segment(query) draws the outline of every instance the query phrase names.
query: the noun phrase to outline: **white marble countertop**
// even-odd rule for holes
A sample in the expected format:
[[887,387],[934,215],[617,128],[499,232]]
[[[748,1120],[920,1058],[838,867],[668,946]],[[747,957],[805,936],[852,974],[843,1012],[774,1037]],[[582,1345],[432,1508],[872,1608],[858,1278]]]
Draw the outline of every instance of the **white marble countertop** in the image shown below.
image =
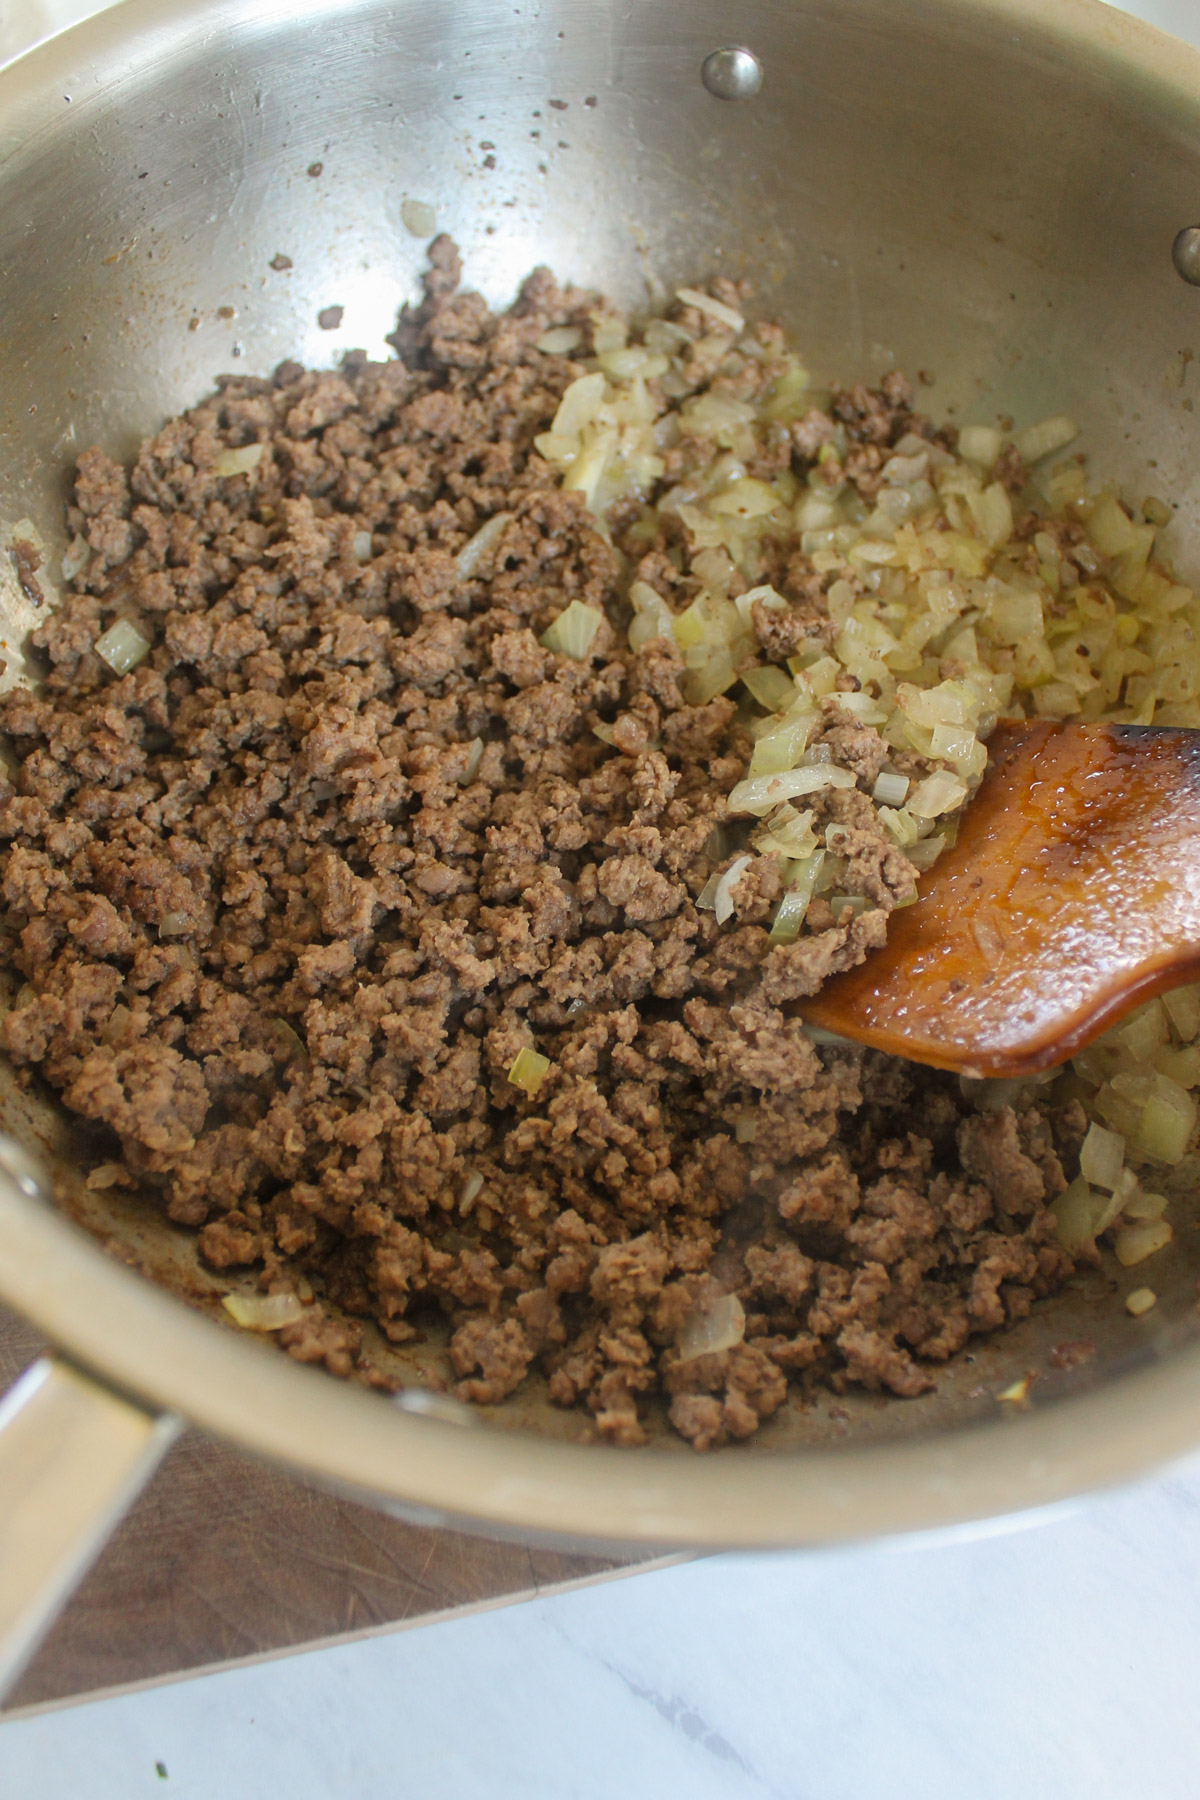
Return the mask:
[[[0,1724],[0,1794],[7,1800],[265,1800],[600,1800],[679,1796],[701,1800],[1192,1800],[1200,1787],[1200,1457],[1166,1478],[1014,1530],[806,1555],[713,1558],[495,1611]],[[88,0],[0,0],[0,57],[93,9]],[[1141,0],[1129,10],[1200,42],[1200,0]]]
[[1200,1777],[1200,1714],[1194,1693],[1200,1649],[1200,1458],[1168,1478],[1011,1532],[802,1555],[717,1557],[511,1607],[0,1725],[0,1792],[14,1800],[267,1800],[660,1800],[1194,1800]]

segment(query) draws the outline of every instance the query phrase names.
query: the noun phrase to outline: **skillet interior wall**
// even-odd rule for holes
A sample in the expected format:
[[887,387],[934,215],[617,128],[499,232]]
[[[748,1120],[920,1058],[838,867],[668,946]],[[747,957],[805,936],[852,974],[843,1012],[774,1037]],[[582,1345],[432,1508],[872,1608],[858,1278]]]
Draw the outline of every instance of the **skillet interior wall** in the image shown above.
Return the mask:
[[[574,0],[257,5],[207,4],[179,11],[156,0],[127,0],[120,17],[133,42],[111,51],[103,15],[72,33],[58,97],[41,91],[36,54],[0,80],[0,244],[4,328],[0,338],[0,518],[27,512],[49,523],[74,451],[97,439],[119,455],[164,417],[197,400],[220,369],[265,373],[284,355],[324,363],[356,344],[381,353],[398,304],[413,294],[424,247],[400,223],[405,197],[428,202],[462,247],[468,278],[498,305],[536,260],[636,305],[656,278],[666,285],[712,271],[754,272],[764,305],[794,328],[817,374],[872,375],[894,362],[938,375],[929,405],[975,416],[1063,407],[1083,418],[1097,463],[1120,478],[1156,466],[1160,483],[1194,520],[1190,350],[1200,351],[1200,298],[1172,272],[1170,242],[1200,202],[1200,95],[1187,113],[1118,60],[1123,20],[1086,0],[1059,0],[1036,30],[985,0],[751,0],[737,10],[738,35],[762,56],[767,78],[754,101],[721,103],[701,87],[699,63],[731,30],[727,9],[711,0],[618,7]],[[1114,55],[1067,56],[1052,31],[1058,13],[1099,15]],[[321,331],[318,310],[343,305],[340,329]],[[1002,81],[988,67],[996,51],[1006,56]]]
[[[380,353],[398,305],[413,293],[425,247],[402,226],[404,199],[425,201],[462,246],[469,280],[501,304],[535,261],[638,305],[655,289],[711,272],[754,273],[764,308],[790,323],[817,374],[875,375],[892,363],[937,374],[928,407],[976,419],[1068,409],[1085,422],[1094,467],[1181,501],[1179,541],[1199,541],[1190,353],[1200,347],[1200,297],[1173,274],[1169,246],[1200,196],[1200,104],[1184,113],[1141,78],[1145,111],[1134,117],[1130,72],[1103,54],[1067,62],[1050,26],[1018,29],[1010,10],[941,0],[819,0],[740,7],[737,32],[763,58],[767,81],[753,102],[724,104],[703,91],[698,67],[730,31],[720,6],[456,5],[256,7],[210,5],[179,14],[153,0],[128,0],[124,17],[142,22],[119,54],[108,49],[103,18],[80,28],[53,91],[37,75],[51,49],[0,76],[0,522],[32,516],[53,546],[72,458],[91,441],[128,455],[141,433],[199,397],[224,368],[263,374],[286,355],[326,364],[352,345]],[[968,1376],[927,1407],[864,1411],[872,1431],[912,1431],[949,1420],[976,1378]],[[1187,1310],[1193,1277],[1180,1250],[1156,1330]],[[1024,1332],[988,1363],[996,1376],[1035,1355],[1035,1332]],[[162,1267],[177,1261],[178,1242],[165,1228],[141,1253]],[[15,638],[27,620],[11,586],[4,635]],[[1114,1316],[1112,1357],[1131,1351],[1130,1322]],[[318,311],[341,305],[341,327],[322,331]],[[1009,58],[1003,83],[987,72],[996,49]],[[1096,9],[1068,0],[1063,15]]]

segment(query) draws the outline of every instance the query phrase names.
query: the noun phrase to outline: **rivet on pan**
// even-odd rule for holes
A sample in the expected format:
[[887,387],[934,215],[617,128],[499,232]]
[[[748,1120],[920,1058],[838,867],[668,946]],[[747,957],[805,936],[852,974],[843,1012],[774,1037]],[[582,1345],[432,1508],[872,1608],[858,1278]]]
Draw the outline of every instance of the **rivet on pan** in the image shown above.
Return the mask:
[[759,59],[746,48],[730,46],[713,51],[704,60],[701,72],[704,85],[715,97],[729,101],[749,99],[759,92],[763,81],[763,70]]
[[1172,258],[1177,272],[1188,284],[1200,286],[1200,225],[1181,229],[1173,243]]

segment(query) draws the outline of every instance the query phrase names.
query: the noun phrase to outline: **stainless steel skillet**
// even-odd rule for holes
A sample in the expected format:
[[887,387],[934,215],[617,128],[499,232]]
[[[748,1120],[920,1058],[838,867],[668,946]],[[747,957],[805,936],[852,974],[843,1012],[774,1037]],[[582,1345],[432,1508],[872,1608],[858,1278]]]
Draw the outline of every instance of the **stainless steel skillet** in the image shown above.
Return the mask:
[[[472,280],[500,302],[535,261],[640,304],[679,280],[720,269],[757,277],[764,306],[789,320],[821,373],[873,374],[893,362],[937,373],[929,406],[965,417],[1069,410],[1084,421],[1096,466],[1178,500],[1181,561],[1200,540],[1193,406],[1200,298],[1172,266],[1176,233],[1200,221],[1200,56],[1088,0],[748,0],[732,15],[714,0],[351,3],[129,0],[0,72],[0,530],[31,519],[51,549],[73,455],[96,440],[118,455],[227,368],[264,372],[286,355],[321,362],[356,344],[376,352],[417,275],[423,244],[404,227],[418,201],[459,239]],[[781,1415],[755,1442],[701,1461],[667,1437],[636,1454],[574,1442],[579,1426],[534,1391],[482,1420],[420,1414],[303,1369],[204,1316],[215,1298],[186,1238],[146,1206],[83,1189],[72,1122],[0,1069],[0,1122],[11,1144],[0,1173],[0,1292],[61,1348],[8,1398],[0,1434],[0,1615],[12,1668],[182,1418],[383,1508],[568,1543],[793,1545],[925,1528],[1052,1503],[1133,1474],[1200,1444],[1200,1349],[1194,1316],[1200,1237],[1182,1228],[1152,1316],[1130,1320],[1097,1279],[945,1377],[936,1396],[899,1406],[867,1398]],[[1044,1374],[1021,1412],[994,1397],[1062,1342],[1088,1337],[1098,1349],[1087,1369]],[[10,676],[30,617],[11,582],[0,596]],[[61,1206],[40,1199],[37,1166],[47,1171]],[[318,312],[343,306],[340,330],[321,331]]]

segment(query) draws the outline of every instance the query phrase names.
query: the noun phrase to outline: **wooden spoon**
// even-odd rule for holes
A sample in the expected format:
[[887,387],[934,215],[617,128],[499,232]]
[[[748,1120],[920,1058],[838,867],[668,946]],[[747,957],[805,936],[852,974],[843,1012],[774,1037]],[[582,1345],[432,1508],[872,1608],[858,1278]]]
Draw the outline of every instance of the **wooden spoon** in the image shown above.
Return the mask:
[[1060,1064],[1141,1002],[1200,975],[1200,731],[1110,724],[1001,724],[989,742],[989,767],[955,841],[923,879],[917,902],[891,915],[887,943],[859,967],[832,979],[802,1010],[807,1022],[904,1058],[975,1076],[1019,1076]]

